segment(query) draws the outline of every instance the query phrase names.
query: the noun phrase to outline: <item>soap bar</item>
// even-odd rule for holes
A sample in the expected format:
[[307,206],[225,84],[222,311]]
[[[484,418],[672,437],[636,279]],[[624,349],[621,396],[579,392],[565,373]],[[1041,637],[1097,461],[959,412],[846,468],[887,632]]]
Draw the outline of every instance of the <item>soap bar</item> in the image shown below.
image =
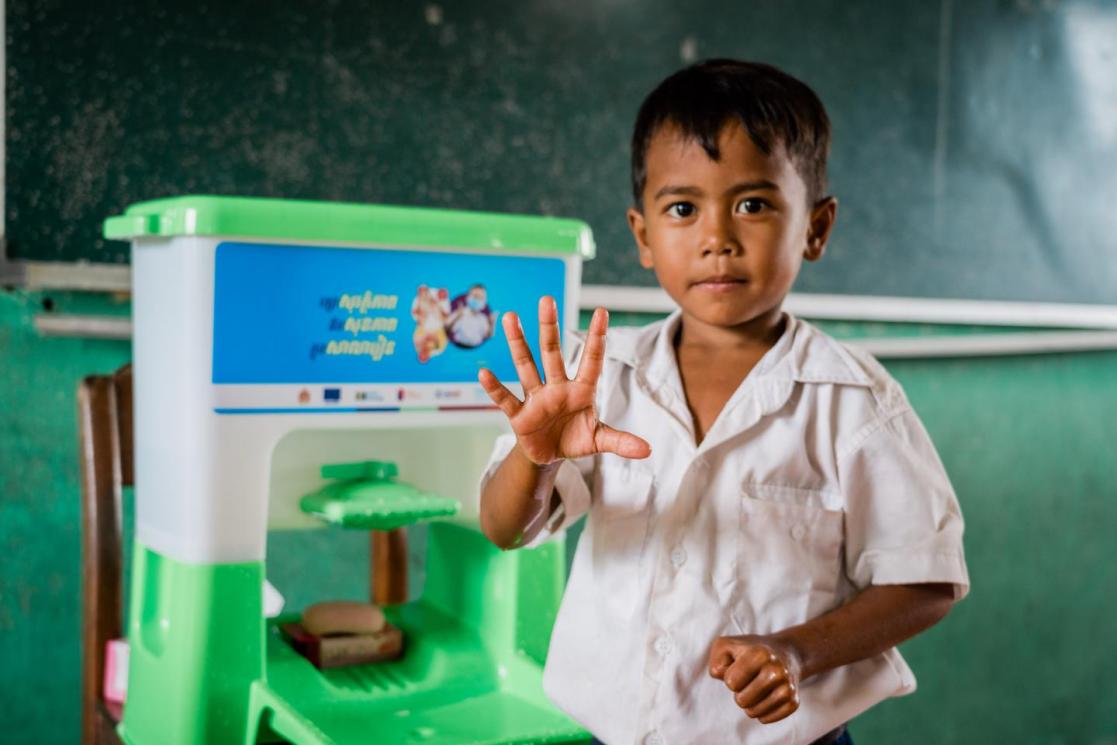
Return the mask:
[[322,637],[339,634],[376,634],[384,629],[386,621],[383,611],[375,604],[353,601],[330,601],[313,605],[304,610],[302,617],[302,626],[313,635]]
[[342,634],[322,638],[310,633],[299,623],[288,623],[281,626],[280,630],[294,649],[319,669],[353,666],[398,659],[403,652],[403,636],[400,630],[388,624],[379,632],[374,634]]

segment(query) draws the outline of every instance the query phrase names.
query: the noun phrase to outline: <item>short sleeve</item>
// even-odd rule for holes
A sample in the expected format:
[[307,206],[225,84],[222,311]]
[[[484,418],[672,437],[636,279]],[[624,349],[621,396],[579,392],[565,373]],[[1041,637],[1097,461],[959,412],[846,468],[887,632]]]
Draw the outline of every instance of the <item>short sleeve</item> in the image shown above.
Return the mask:
[[925,429],[913,410],[908,408],[884,421],[847,453],[839,455],[839,472],[846,505],[846,575],[859,590],[874,584],[951,583],[955,588],[955,599],[962,599],[970,589],[963,547],[963,521],[959,504],[944,468]]
[[[532,547],[545,542],[558,535],[589,511],[591,499],[590,486],[594,464],[593,456],[563,461],[556,475],[555,487],[561,502],[555,511],[541,514],[544,524],[537,534],[523,547]],[[488,482],[515,445],[516,439],[514,434],[509,433],[499,436],[496,440],[488,463],[482,475],[480,485],[482,492]],[[580,359],[584,336],[577,332],[568,332],[564,340],[564,357],[568,375],[574,376]]]

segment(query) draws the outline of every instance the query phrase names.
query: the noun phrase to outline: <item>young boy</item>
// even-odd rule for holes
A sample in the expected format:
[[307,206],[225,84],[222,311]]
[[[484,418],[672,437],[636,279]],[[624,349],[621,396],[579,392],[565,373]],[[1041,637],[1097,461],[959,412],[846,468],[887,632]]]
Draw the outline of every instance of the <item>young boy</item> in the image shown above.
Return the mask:
[[515,432],[500,439],[482,485],[481,522],[486,535],[501,548],[536,545],[589,513],[552,637],[543,686],[556,703],[608,745],[819,743],[850,742],[845,722],[885,698],[913,692],[916,680],[894,646],[940,620],[968,590],[959,506],[936,452],[899,386],[876,361],[780,310],[803,261],[821,258],[836,215],[836,200],[824,195],[830,124],[820,100],[805,84],[767,65],[715,59],[677,72],[651,93],[639,111],[632,143],[633,208],[627,214],[643,267],[650,268],[679,308],[662,323],[612,330],[606,347],[606,313],[596,309],[586,334],[576,335],[563,363],[554,300],[544,297],[539,304],[541,379],[516,316],[505,314],[503,326],[526,397],[522,402],[485,370],[479,379]]

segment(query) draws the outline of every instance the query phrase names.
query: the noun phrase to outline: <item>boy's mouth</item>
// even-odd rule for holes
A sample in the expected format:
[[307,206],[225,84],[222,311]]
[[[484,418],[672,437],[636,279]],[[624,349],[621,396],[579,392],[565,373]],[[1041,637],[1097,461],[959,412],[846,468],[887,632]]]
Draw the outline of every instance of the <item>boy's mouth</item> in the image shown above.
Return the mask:
[[714,275],[694,282],[693,285],[704,289],[715,291],[724,291],[734,289],[746,283],[746,279],[742,277],[731,275]]

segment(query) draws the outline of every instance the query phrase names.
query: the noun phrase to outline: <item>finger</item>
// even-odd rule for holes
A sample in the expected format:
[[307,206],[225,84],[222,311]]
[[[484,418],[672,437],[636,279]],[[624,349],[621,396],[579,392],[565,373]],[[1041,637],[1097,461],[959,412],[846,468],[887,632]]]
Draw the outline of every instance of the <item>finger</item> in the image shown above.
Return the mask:
[[520,409],[523,405],[516,396],[500,382],[490,370],[482,368],[478,374],[479,382],[492,401],[497,405],[510,420]]
[[777,664],[768,664],[763,667],[746,687],[736,694],[735,698],[739,706],[746,709],[757,706],[768,698],[770,694],[780,686],[789,682],[785,670]]
[[736,658],[723,677],[726,687],[736,693],[752,682],[756,675],[770,660],[762,648],[754,647],[737,653]]
[[606,333],[608,324],[608,312],[602,308],[597,308],[592,315],[584,347],[576,377],[579,382],[595,384],[600,375],[604,358]]
[[525,396],[542,386],[542,383],[531,352],[526,342],[518,316],[510,311],[503,316],[503,326],[515,368],[520,381],[524,389]]
[[790,683],[785,682],[775,688],[764,698],[759,702],[753,705],[745,707],[747,713],[750,717],[759,719],[769,715],[788,703],[799,704],[793,688]]
[[540,298],[538,309],[539,325],[539,338],[541,358],[547,382],[565,382],[567,378],[561,350],[557,306],[554,298],[550,296],[544,296]]
[[799,703],[797,698],[784,704],[772,712],[759,718],[758,721],[764,724],[769,724],[785,718],[795,712],[799,707]]
[[640,459],[648,457],[651,453],[651,447],[648,442],[633,434],[617,430],[600,422],[594,434],[594,443],[597,451],[614,453],[623,457]]
[[714,647],[711,652],[710,659],[709,672],[711,676],[718,679],[722,679],[726,671],[732,663],[734,658],[731,651],[727,648],[723,647],[716,641]]

